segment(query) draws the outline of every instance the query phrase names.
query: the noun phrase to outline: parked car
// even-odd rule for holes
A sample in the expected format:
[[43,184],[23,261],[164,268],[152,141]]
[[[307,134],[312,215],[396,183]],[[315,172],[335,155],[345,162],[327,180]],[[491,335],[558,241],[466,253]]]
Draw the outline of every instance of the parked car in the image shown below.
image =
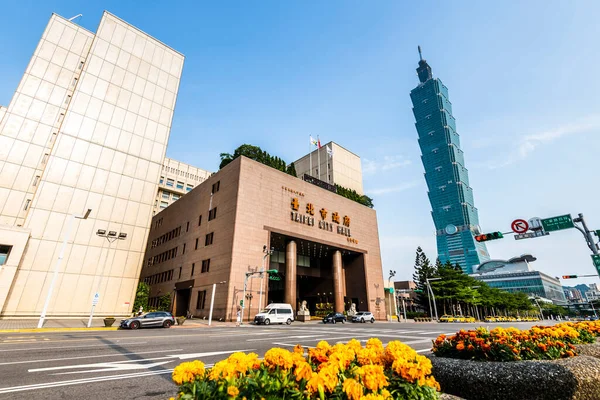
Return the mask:
[[358,322],[365,323],[368,321],[372,323],[376,322],[375,321],[373,314],[370,312],[358,312],[352,317],[352,322]]
[[454,321],[454,317],[450,315],[443,315],[443,316],[439,318],[439,322],[452,322]]
[[290,304],[284,303],[273,303],[268,305],[265,309],[259,312],[254,318],[254,323],[258,325],[262,324],[269,325],[272,323],[277,323],[290,325],[294,321],[294,317],[293,310]]
[[164,312],[151,312],[120,321],[120,328],[125,328],[134,329],[150,327],[158,327],[169,328],[175,324],[175,320],[172,314],[168,312]]
[[323,323],[331,323],[335,324],[336,322],[340,322],[345,323],[347,319],[345,315],[341,313],[329,313],[328,315],[323,318]]

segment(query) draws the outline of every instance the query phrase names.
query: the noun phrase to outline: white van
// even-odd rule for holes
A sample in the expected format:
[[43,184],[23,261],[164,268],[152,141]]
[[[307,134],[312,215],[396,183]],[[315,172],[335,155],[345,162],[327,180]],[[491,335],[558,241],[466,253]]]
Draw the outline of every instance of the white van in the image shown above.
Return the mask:
[[268,305],[265,309],[261,311],[256,315],[254,319],[254,323],[258,325],[262,324],[269,325],[272,323],[277,323],[281,324],[285,323],[289,326],[294,320],[294,315],[292,307],[290,304],[282,303],[273,303]]

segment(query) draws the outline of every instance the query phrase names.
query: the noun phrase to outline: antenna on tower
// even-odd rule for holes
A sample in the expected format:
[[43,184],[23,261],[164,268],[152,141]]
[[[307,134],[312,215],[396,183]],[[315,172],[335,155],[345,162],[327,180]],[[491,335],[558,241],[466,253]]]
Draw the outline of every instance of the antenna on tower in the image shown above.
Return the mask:
[[418,47],[419,56],[421,61],[423,60],[421,50],[420,44]]
[[77,18],[82,17],[82,14],[79,14],[69,19],[68,20],[68,21],[72,21]]

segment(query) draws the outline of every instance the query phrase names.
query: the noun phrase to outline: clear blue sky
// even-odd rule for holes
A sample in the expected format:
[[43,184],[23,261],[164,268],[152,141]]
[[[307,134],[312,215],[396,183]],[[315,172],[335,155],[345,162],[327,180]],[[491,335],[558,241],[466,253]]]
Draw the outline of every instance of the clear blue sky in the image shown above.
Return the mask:
[[[7,106],[52,11],[68,18],[82,12],[81,25],[95,31],[104,8],[185,54],[186,58],[167,155],[208,170],[217,170],[220,152],[229,152],[242,143],[256,144],[290,162],[306,153],[309,134],[320,136],[322,142],[333,140],[362,156],[365,191],[375,199],[385,271],[397,270],[397,278],[408,279],[412,275],[415,248],[420,244],[431,258],[435,258],[435,241],[409,94],[417,82],[418,43],[436,75],[448,86],[482,227],[484,231],[509,230],[512,219],[584,213],[593,229],[600,229],[598,158],[600,150],[600,78],[600,54],[598,50],[600,2],[592,1],[415,2],[381,1],[140,2],[121,1],[90,2],[56,1],[7,1],[0,16],[0,103]],[[570,229],[547,237],[516,242],[511,237],[488,244],[493,258],[505,258],[529,252],[539,258],[532,266],[551,275],[596,273],[580,233]],[[585,278],[584,283],[600,282]]]

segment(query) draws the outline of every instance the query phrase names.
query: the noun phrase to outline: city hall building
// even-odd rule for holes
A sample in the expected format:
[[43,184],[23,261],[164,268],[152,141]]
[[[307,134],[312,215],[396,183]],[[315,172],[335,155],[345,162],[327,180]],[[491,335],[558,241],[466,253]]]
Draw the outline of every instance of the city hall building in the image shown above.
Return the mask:
[[[239,157],[174,203],[153,217],[140,280],[151,284],[150,307],[158,306],[159,302],[169,298],[174,314],[208,318],[213,288],[215,286],[213,319],[234,320],[241,301],[245,302],[244,319],[253,318],[259,309],[273,302],[289,303],[296,311],[302,301],[306,301],[312,317],[328,311],[345,311],[354,303],[359,311],[370,311],[378,318],[385,319],[383,279],[376,211],[328,190],[244,157]],[[264,268],[278,271],[267,275],[252,274],[246,279],[248,273],[259,272]]]

